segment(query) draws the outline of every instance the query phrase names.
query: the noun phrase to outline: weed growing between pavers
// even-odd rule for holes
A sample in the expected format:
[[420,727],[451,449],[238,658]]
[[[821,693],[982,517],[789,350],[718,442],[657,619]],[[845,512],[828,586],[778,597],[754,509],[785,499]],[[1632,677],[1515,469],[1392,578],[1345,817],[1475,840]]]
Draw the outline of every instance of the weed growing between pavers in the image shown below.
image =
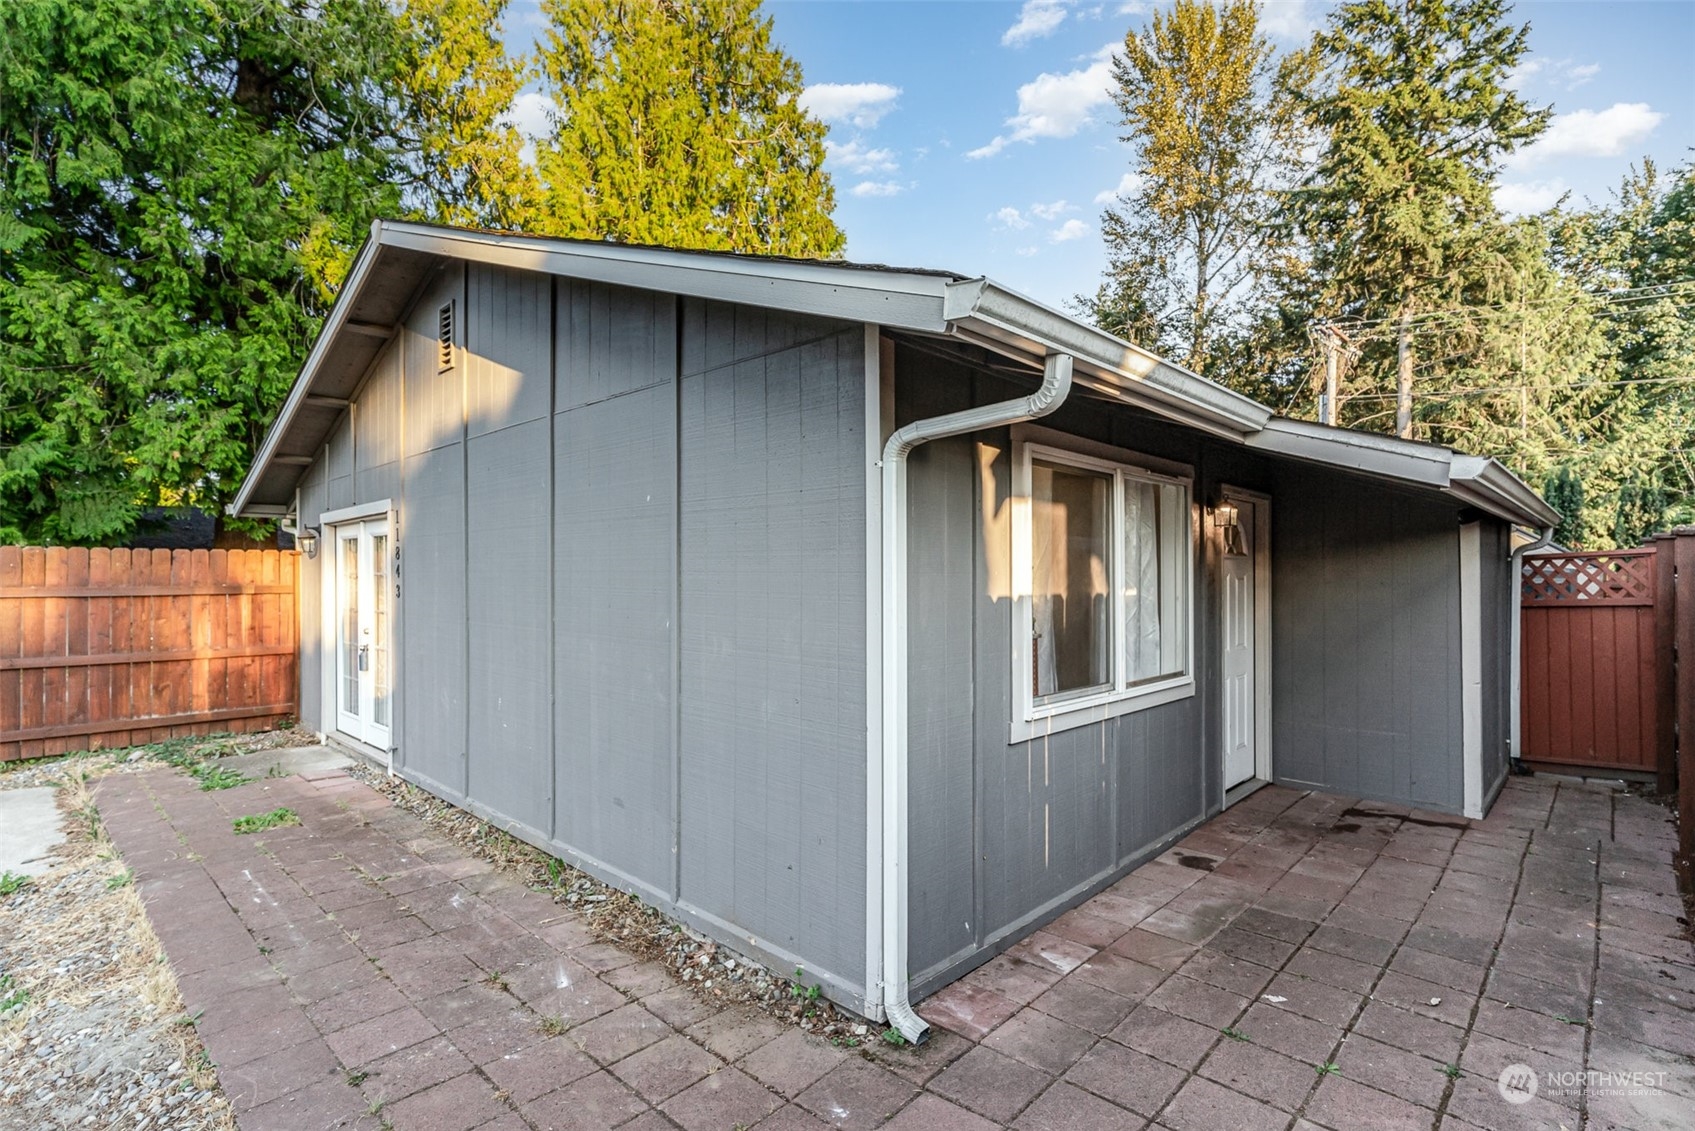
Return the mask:
[[200,781],[201,791],[212,791],[236,787],[255,780],[237,771],[211,763],[204,763],[189,772]]
[[249,815],[236,818],[231,822],[236,835],[245,835],[274,828],[300,825],[300,819],[293,810],[285,807],[280,807],[266,813]]

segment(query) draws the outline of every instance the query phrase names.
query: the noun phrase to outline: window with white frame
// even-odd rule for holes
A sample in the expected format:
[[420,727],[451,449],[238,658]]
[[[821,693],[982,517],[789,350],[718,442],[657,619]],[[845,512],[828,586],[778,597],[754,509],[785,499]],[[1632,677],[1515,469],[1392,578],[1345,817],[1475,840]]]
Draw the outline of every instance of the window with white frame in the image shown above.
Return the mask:
[[1108,456],[1092,444],[1088,452],[1031,441],[1015,445],[1014,567],[1017,593],[1014,674],[1019,712],[1013,721],[1014,737],[1102,718],[1192,694],[1190,479]]

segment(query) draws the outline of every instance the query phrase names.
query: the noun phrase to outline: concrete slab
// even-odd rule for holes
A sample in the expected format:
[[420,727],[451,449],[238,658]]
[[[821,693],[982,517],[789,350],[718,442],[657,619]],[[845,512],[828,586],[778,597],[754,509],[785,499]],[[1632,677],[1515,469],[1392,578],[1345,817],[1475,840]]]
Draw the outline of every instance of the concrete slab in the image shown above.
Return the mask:
[[325,745],[313,745],[262,750],[218,760],[220,764],[253,777],[307,775],[343,769],[352,764],[352,759],[346,754]]
[[53,851],[64,839],[61,811],[57,808],[55,787],[47,786],[0,791],[0,873],[8,872],[38,877],[51,867]]

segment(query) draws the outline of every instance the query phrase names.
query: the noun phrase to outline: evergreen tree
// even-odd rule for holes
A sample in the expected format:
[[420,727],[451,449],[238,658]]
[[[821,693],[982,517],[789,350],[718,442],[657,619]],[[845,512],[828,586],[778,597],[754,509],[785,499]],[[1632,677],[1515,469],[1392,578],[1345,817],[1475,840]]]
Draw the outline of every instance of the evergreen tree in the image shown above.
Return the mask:
[[1357,372],[1374,387],[1396,389],[1395,432],[1412,436],[1412,385],[1416,367],[1415,334],[1421,314],[1502,299],[1501,276],[1512,276],[1513,244],[1492,200],[1500,159],[1542,133],[1549,111],[1531,107],[1505,84],[1508,74],[1524,55],[1526,28],[1508,25],[1506,0],[1351,0],[1335,8],[1307,54],[1320,79],[1311,91],[1290,91],[1322,139],[1318,161],[1289,201],[1292,226],[1307,246],[1331,316],[1394,325],[1393,341],[1368,348]]
[[241,478],[370,219],[398,210],[386,97],[394,56],[393,20],[381,0],[12,0],[0,14],[0,539],[86,543],[124,536],[143,506],[164,503],[220,508]]
[[[1213,374],[1212,355],[1219,338],[1236,328],[1279,249],[1271,230],[1275,190],[1293,179],[1300,127],[1291,100],[1274,97],[1275,57],[1271,42],[1259,31],[1255,0],[1236,0],[1217,6],[1204,0],[1176,0],[1169,12],[1155,12],[1143,30],[1126,34],[1123,53],[1113,58],[1113,97],[1122,117],[1135,187],[1101,218],[1110,259],[1106,280],[1094,297],[1077,302],[1103,328],[1184,360],[1188,367],[1230,380],[1231,374]],[[1285,87],[1300,84],[1292,71],[1282,77]]]
[[411,168],[407,204],[413,212],[440,223],[516,230],[531,222],[541,188],[533,163],[524,160],[524,140],[509,115],[514,101],[529,76],[529,59],[506,54],[503,23],[509,0],[408,0],[398,14],[400,55],[395,71],[399,107],[395,118]]
[[1570,466],[1561,466],[1554,471],[1546,481],[1542,492],[1546,502],[1562,516],[1553,533],[1553,541],[1564,548],[1582,550],[1585,546],[1583,514],[1584,493],[1582,480]]
[[1649,536],[1662,530],[1667,505],[1665,493],[1657,483],[1633,481],[1622,486],[1619,491],[1612,532],[1614,546],[1620,548],[1633,548],[1640,545]]
[[545,187],[534,227],[548,234],[690,248],[825,257],[840,254],[844,238],[831,219],[833,187],[823,168],[825,126],[799,107],[802,79],[799,65],[771,41],[771,21],[759,14],[758,0],[541,0],[549,25],[539,49],[545,88],[559,107],[552,138],[539,147],[538,166]]

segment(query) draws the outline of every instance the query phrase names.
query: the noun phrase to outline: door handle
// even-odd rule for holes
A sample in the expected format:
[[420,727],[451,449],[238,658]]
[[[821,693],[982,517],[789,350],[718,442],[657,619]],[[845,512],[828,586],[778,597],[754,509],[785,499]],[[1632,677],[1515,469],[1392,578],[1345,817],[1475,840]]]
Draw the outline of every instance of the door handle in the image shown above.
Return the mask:
[[360,645],[358,650],[357,665],[358,671],[363,672],[368,670],[369,664],[369,645]]

